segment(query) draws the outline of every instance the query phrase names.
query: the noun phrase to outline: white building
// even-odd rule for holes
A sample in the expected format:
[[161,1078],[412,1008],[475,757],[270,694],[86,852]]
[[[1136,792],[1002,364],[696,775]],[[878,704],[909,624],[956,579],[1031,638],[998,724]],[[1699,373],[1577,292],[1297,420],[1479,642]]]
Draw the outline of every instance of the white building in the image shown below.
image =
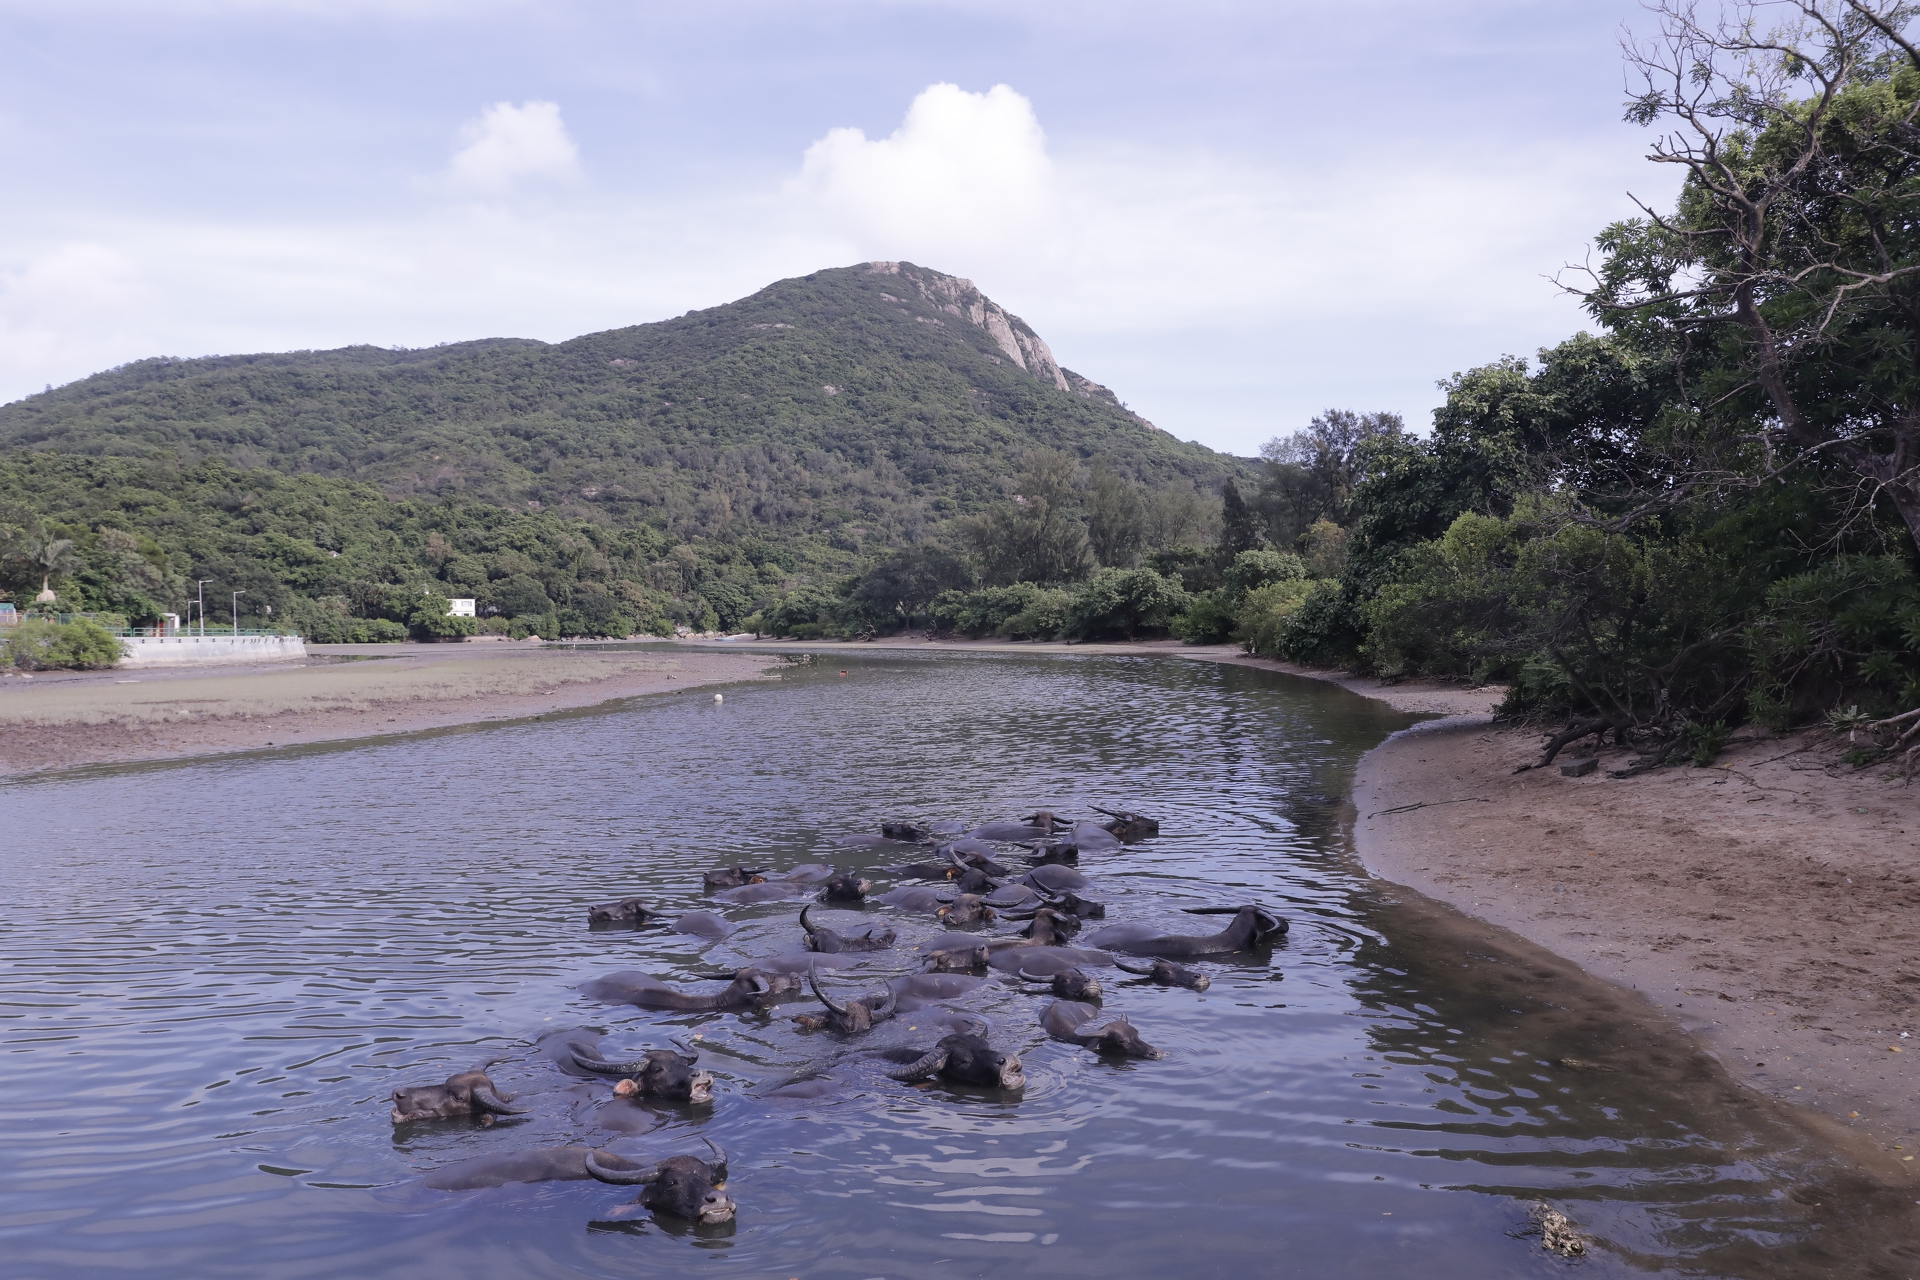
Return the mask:
[[476,617],[476,602],[474,598],[452,598],[449,602],[450,606],[448,616],[457,617]]

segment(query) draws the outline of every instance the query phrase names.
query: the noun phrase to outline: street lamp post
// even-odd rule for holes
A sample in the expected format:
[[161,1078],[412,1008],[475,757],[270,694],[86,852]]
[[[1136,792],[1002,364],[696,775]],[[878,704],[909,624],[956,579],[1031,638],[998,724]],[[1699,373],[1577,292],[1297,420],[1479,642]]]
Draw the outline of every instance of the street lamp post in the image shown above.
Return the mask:
[[247,593],[243,590],[232,592],[232,633],[237,639],[238,629],[238,619],[237,604],[238,596]]
[[204,621],[205,617],[204,600],[204,585],[211,580],[196,580],[199,615],[199,635],[204,638]]

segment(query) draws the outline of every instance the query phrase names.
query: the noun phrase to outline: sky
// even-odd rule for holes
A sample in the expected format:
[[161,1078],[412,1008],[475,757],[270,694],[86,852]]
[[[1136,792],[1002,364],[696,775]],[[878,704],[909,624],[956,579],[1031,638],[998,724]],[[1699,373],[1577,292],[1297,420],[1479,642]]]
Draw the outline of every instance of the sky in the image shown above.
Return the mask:
[[415,347],[498,335],[556,340],[714,306],[817,268],[900,258],[967,278],[1046,338],[1058,358],[1176,436],[1244,455],[1329,408],[1395,411],[1424,428],[1450,375],[1508,354],[1528,355],[1591,324],[1552,279],[1610,222],[1672,199],[1676,178],[1644,159],[1651,137],[1622,119],[1621,32],[1652,25],[1637,4],[1612,0],[1184,0],[1180,3],[1062,0],[715,0],[705,4],[555,0],[0,0],[8,73],[0,79],[0,402],[136,359],[373,344]]

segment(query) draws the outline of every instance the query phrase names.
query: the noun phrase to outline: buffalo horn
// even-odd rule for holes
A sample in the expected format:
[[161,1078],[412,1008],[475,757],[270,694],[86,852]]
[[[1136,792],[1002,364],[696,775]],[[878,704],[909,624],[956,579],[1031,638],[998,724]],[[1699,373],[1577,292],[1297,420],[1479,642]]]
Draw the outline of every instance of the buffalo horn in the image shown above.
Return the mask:
[[724,1182],[727,1175],[728,1158],[724,1149],[710,1139],[703,1137],[703,1141],[708,1145],[713,1152],[715,1157],[711,1164],[714,1170],[716,1182]]
[[1135,974],[1148,975],[1154,973],[1154,965],[1150,963],[1139,965],[1130,964],[1115,956],[1113,960],[1113,964],[1124,971]]
[[670,1038],[669,1041],[689,1064],[697,1063],[699,1055],[698,1051],[692,1047],[685,1041],[678,1039]]
[[817,981],[817,970],[809,968],[809,985],[816,996],[834,1014],[843,1016],[847,1013],[845,1007],[836,1003],[830,998],[826,996]]
[[490,1090],[475,1089],[473,1093],[474,1098],[485,1111],[501,1115],[516,1115],[527,1114],[532,1108],[511,1106],[496,1093]]
[[1206,915],[1236,915],[1243,907],[1199,907],[1195,908],[1183,908],[1184,913]]
[[910,1083],[929,1078],[940,1070],[945,1064],[949,1055],[947,1049],[937,1047],[913,1063],[885,1074],[893,1079]]
[[595,1179],[608,1183],[622,1185],[642,1185],[656,1182],[662,1175],[657,1164],[649,1170],[630,1170],[612,1169],[598,1163],[599,1152],[589,1150],[585,1162],[587,1170]]
[[811,926],[808,920],[808,913],[811,903],[807,906],[803,906],[802,910],[800,914],[799,921],[804,931],[811,935],[816,932],[815,927]]
[[758,973],[752,973],[748,980],[751,987],[756,995],[765,995],[771,992],[772,986],[770,981],[765,975]]
[[[1018,971],[1018,977],[1026,981],[1049,983],[1053,980],[1051,975],[1045,975],[1033,974],[1023,968]],[[1116,959],[1115,964],[1120,963]]]
[[875,1021],[891,1016],[895,1008],[898,994],[889,987],[885,992],[883,1001],[880,1005],[871,1007],[871,1014]]
[[617,1062],[585,1057],[578,1048],[570,1048],[573,1060],[577,1066],[597,1074],[620,1076],[635,1076],[641,1073],[647,1065],[645,1061]]

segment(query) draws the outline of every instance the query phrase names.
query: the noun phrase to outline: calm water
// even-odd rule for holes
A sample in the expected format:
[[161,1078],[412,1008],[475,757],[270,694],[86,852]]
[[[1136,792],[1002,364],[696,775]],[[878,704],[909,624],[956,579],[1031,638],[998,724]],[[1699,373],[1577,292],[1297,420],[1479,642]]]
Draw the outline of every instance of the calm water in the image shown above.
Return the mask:
[[[1817,1229],[1791,1193],[1825,1157],[1717,1087],[1644,1089],[1633,1073],[1566,1074],[1521,1009],[1446,976],[1460,966],[1387,937],[1394,914],[1342,858],[1337,811],[1352,761],[1405,719],[1337,690],[1236,668],[1158,659],[965,657],[846,660],[788,671],[780,683],[643,701],[622,710],[388,742],[70,775],[0,787],[7,830],[0,963],[0,1267],[9,1276],[776,1276],[1465,1277],[1554,1275],[1569,1266],[1522,1237],[1527,1200],[1550,1199],[1596,1239],[1590,1274],[1751,1274]],[[677,981],[797,947],[796,903],[725,910],[742,928],[719,945],[658,930],[589,933],[585,904],[637,892],[662,907],[700,907],[699,870],[735,862],[872,864],[827,842],[894,817],[979,819],[1099,804],[1156,814],[1162,838],[1083,862],[1111,916],[1203,932],[1178,907],[1262,900],[1292,917],[1292,937],[1270,956],[1216,964],[1205,996],[1108,979],[1107,1010],[1127,1014],[1167,1059],[1114,1066],[1038,1032],[1035,1000],[995,981],[952,1002],[992,1019],[996,1044],[1022,1053],[1031,1083],[1018,1099],[896,1085],[787,1021],[806,1000],[760,1015],[670,1015],[593,1003],[572,988],[605,972],[638,967]],[[649,1156],[697,1150],[703,1132],[729,1148],[739,1219],[730,1230],[600,1221],[632,1193],[588,1181],[430,1192],[417,1175],[465,1157],[583,1141]],[[528,1044],[543,1031],[606,1028],[610,1050],[700,1032],[720,1095],[710,1113],[662,1107],[650,1132],[615,1135],[597,1127],[607,1089],[564,1077]],[[522,1121],[392,1128],[389,1093],[492,1059],[494,1080],[536,1108]],[[763,1096],[785,1079],[827,1065],[838,1088],[812,1101]],[[911,1014],[875,1032],[871,1043],[932,1042]],[[907,946],[936,934],[929,920],[886,911]],[[898,973],[911,962],[899,951],[870,957],[864,972]]]

